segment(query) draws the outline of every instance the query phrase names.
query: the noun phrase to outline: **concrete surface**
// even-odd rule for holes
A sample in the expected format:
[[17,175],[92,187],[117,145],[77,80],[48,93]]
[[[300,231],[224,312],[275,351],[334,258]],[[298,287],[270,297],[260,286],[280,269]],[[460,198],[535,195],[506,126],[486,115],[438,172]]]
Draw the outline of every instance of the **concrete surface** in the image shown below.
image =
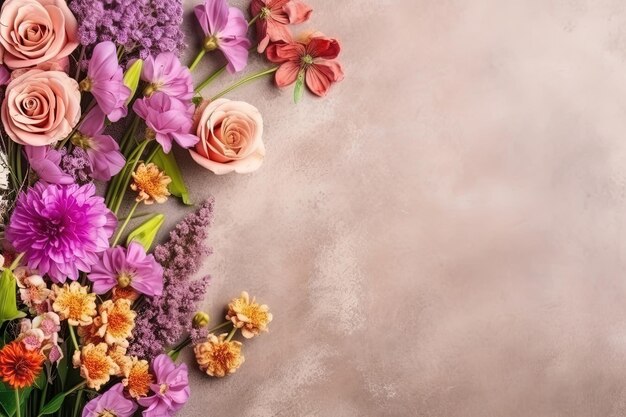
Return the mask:
[[[182,164],[195,201],[213,193],[217,200],[216,223],[210,240],[216,251],[204,269],[215,276],[205,307],[216,318],[228,300],[244,289],[271,306],[275,318],[269,334],[245,343],[246,362],[236,375],[220,380],[209,379],[195,369],[191,372],[193,396],[181,416],[295,417],[488,416],[622,416],[626,414],[626,244],[626,4],[621,0],[309,0],[315,11],[312,22],[303,25],[341,38],[346,79],[323,101],[307,96],[297,107],[291,103],[291,91],[280,92],[265,80],[228,95],[255,104],[265,116],[267,155],[264,167],[253,175],[216,177],[185,158]],[[226,76],[206,92],[206,96],[233,81]],[[183,215],[179,206],[170,205],[173,221]],[[252,68],[266,65],[255,58]]]

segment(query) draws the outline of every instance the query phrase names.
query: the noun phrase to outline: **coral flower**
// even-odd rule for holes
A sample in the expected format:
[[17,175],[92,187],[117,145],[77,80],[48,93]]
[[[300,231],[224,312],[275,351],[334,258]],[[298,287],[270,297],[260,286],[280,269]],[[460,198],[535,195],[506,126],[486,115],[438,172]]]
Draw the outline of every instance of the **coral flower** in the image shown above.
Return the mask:
[[145,96],[150,96],[156,92],[161,92],[185,102],[190,101],[194,95],[193,81],[188,67],[182,65],[178,57],[174,53],[168,52],[159,54],[155,57],[150,56],[144,62],[141,74],[141,79],[149,84],[144,91]]
[[131,185],[131,190],[139,192],[136,201],[144,201],[145,204],[149,205],[155,202],[160,203],[164,203],[170,194],[168,190],[168,185],[171,181],[170,177],[164,174],[155,164],[151,163],[147,164],[141,163],[132,175],[134,181]]
[[150,390],[150,386],[154,382],[154,378],[149,370],[149,363],[145,360],[140,360],[136,357],[133,357],[131,364],[125,375],[125,377],[122,382],[129,394],[133,398],[138,398],[147,396]]
[[117,286],[122,289],[129,287],[148,296],[161,296],[163,289],[163,268],[157,263],[152,254],[148,255],[140,243],[133,241],[125,248],[119,246],[105,250],[99,263],[92,268],[92,272],[88,276],[89,280],[93,282],[93,291],[98,294],[103,294]]
[[82,91],[91,92],[99,106],[112,122],[116,122],[127,115],[126,103],[132,91],[123,83],[123,69],[118,65],[117,52],[114,42],[102,42],[95,46],[87,71],[87,78],[81,81],[80,86]]
[[318,35],[307,38],[304,42],[297,42],[273,44],[267,48],[267,58],[272,62],[281,64],[275,76],[276,84],[281,88],[292,84],[297,81],[299,77],[305,81],[307,86],[312,93],[322,97],[326,95],[331,85],[342,80],[344,76],[342,66],[335,60],[340,52],[340,45],[337,40]]
[[169,356],[165,354],[161,354],[152,361],[152,366],[155,382],[150,387],[153,393],[151,396],[138,398],[137,402],[146,408],[143,413],[143,417],[155,417],[168,416],[181,409],[188,399],[190,395],[187,366],[184,364],[176,365]]
[[37,350],[28,350],[24,344],[20,342],[14,341],[4,346],[0,351],[0,376],[3,382],[15,389],[21,389],[32,385],[42,369],[45,358],[43,354]]
[[70,284],[65,284],[61,287],[55,285],[51,286],[54,293],[54,302],[52,306],[54,311],[57,312],[62,320],[67,319],[69,324],[73,326],[83,326],[91,324],[96,313],[96,295],[92,293],[88,293],[88,288],[79,284],[77,281]]
[[290,42],[293,38],[287,25],[294,24],[299,24],[308,20],[312,12],[311,8],[303,2],[298,0],[252,0],[250,7],[251,14],[258,17],[256,21],[256,25],[259,42],[258,51],[260,53],[264,52],[270,42]]
[[119,383],[112,387],[103,394],[93,399],[86,404],[82,412],[82,417],[129,417],[133,416],[138,407],[133,401],[126,398],[123,393],[123,385]]
[[246,338],[251,338],[258,335],[262,332],[268,331],[268,326],[273,317],[267,305],[260,305],[256,303],[254,297],[251,301],[248,293],[244,291],[241,296],[232,300],[229,304],[226,319],[232,321],[234,326],[242,330],[242,335]]
[[99,308],[99,320],[94,323],[98,328],[96,334],[104,339],[107,344],[111,345],[115,344],[124,347],[128,346],[128,339],[132,337],[132,331],[134,327],[136,314],[131,308],[131,302],[126,299],[119,299],[114,302],[110,300],[104,301]]
[[81,186],[75,184],[64,186],[38,182],[35,186],[19,196],[18,201],[6,231],[6,236],[17,252],[24,252],[29,268],[37,270],[42,275],[47,273],[54,282],[63,283],[68,277],[72,280],[76,280],[80,271],[89,272],[92,265],[98,262],[99,254],[109,247],[109,240],[116,226],[116,218],[105,205],[103,197],[95,196],[96,188],[92,183]]
[[47,287],[46,283],[40,275],[33,273],[26,268],[22,267],[17,267],[14,272],[19,290],[20,297],[22,301],[33,313],[37,311],[37,307],[40,306],[46,302],[51,292]]
[[87,386],[95,390],[99,390],[101,386],[109,381],[111,375],[116,375],[119,371],[119,367],[107,353],[108,348],[107,344],[103,343],[96,345],[90,343],[83,347],[82,350],[74,352],[73,361],[74,368],[80,368],[80,374],[86,381]]
[[195,15],[206,37],[203,44],[204,50],[208,52],[218,49],[222,51],[228,62],[227,69],[231,74],[242,70],[246,67],[251,43],[247,37],[248,25],[246,20],[241,10],[233,7],[229,7],[226,0],[205,0],[205,4],[197,5],[194,9]]
[[213,334],[209,334],[207,342],[197,344],[194,349],[196,360],[201,370],[210,376],[219,377],[223,377],[233,373],[242,365],[245,359],[241,352],[242,344],[237,341],[230,341],[226,340],[227,334],[223,334],[218,337]]

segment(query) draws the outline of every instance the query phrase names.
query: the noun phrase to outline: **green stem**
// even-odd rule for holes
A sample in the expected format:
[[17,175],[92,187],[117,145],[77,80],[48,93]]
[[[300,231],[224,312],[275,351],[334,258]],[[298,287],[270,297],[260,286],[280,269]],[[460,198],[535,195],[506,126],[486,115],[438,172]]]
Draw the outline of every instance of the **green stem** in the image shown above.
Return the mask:
[[130,144],[132,144],[132,139],[138,127],[140,120],[134,113],[133,115],[133,119],[129,129],[122,139],[120,145],[121,151],[123,155],[127,155],[127,154],[130,149]]
[[127,174],[129,168],[132,161],[136,158],[138,153],[143,151],[140,145],[133,150],[133,151],[128,157],[125,165],[120,173],[114,177],[109,186],[105,200],[105,202],[111,209],[112,205],[113,207],[112,202],[114,202],[120,187],[122,180]]
[[91,103],[89,104],[87,108],[82,114],[78,122],[74,127],[70,133],[65,137],[63,141],[59,143],[58,149],[60,149],[66,145],[67,143],[78,129],[84,120],[91,110],[95,107],[97,103],[96,103],[95,99],[92,99]]
[[24,257],[25,253],[23,252],[19,254],[18,254],[14,261],[11,264],[9,268],[10,270],[14,270],[19,264],[22,258]]
[[248,27],[250,27],[257,21],[260,16],[260,13],[258,14],[251,19],[248,23]]
[[267,69],[253,74],[249,76],[244,78],[232,85],[228,87],[210,99],[211,102],[218,99],[241,86],[246,84],[252,81],[274,73],[278,70],[278,67],[272,67],[274,68]]
[[77,63],[77,68],[75,76],[75,80],[78,82],[79,80],[81,71],[80,62],[84,59],[86,51],[86,47],[84,46],[82,46]]
[[15,400],[16,408],[16,415],[17,417],[21,417],[21,404],[20,400],[19,389],[15,388],[17,389],[14,389]]
[[72,342],[74,347],[76,351],[80,351],[76,336],[74,331],[73,326],[68,324],[68,327]]
[[195,58],[191,65],[189,66],[189,70],[192,71],[195,69],[202,59],[206,53],[206,51],[203,47]]
[[119,241],[120,237],[121,238],[122,234],[132,217],[139,204],[139,201],[136,201],[134,205],[132,207],[127,217],[124,222],[120,228],[116,237],[111,247],[115,247]]
[[236,328],[238,327],[233,327],[233,328],[229,334],[226,339],[227,342],[230,342],[233,337],[238,329]]
[[75,402],[74,407],[73,413],[72,415],[73,417],[77,417],[78,415],[79,408],[81,404],[82,400],[83,391],[82,389],[78,391]]
[[120,178],[120,182],[113,196],[113,203],[111,207],[115,215],[117,215],[131,179],[133,173],[148,143],[147,139],[137,148],[136,156],[133,160],[132,165],[127,164],[128,169],[124,172],[122,177]]
[[226,64],[221,67],[212,73],[201,83],[196,87],[194,91],[197,93],[199,93],[207,86],[212,82],[218,77],[225,72],[227,68],[227,64]]
[[[171,350],[168,354],[170,357],[176,353],[180,351],[186,347],[191,343],[191,339],[189,336]],[[227,321],[211,329],[209,329],[208,333],[210,334],[222,328],[227,326],[232,323],[231,321]]]
[[83,381],[72,388],[68,391],[67,390],[66,396],[69,395],[79,389],[80,389],[85,386],[86,382],[87,381]]
[[46,380],[45,384],[42,390],[39,407],[39,412],[44,406],[46,401],[47,393],[49,382]]

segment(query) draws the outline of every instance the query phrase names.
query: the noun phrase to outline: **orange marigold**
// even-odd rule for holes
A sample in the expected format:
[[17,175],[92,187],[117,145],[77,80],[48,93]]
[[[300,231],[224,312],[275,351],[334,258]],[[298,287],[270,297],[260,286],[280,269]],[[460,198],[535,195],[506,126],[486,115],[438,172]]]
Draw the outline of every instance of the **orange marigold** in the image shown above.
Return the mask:
[[127,389],[130,396],[134,398],[145,397],[149,393],[151,384],[154,383],[154,379],[152,375],[149,371],[149,363],[145,360],[141,360],[136,357],[132,357],[132,363],[122,382]]
[[21,389],[32,385],[42,369],[45,357],[39,350],[28,350],[22,342],[14,341],[4,346],[0,351],[0,376],[3,381],[15,389]]

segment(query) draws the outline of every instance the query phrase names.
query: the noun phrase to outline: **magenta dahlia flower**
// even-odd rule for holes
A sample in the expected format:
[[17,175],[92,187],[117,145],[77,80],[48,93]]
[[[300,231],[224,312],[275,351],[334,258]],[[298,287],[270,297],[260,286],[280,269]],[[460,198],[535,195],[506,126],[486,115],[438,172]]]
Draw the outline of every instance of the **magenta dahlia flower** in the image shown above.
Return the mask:
[[98,263],[93,267],[91,272],[88,276],[89,280],[93,282],[93,291],[97,294],[103,294],[110,290],[117,285],[124,287],[129,286],[139,292],[149,296],[161,296],[163,291],[163,268],[156,261],[152,254],[148,255],[142,245],[137,242],[131,242],[127,248],[117,246],[106,250]]
[[93,184],[79,185],[58,185],[40,182],[20,195],[6,231],[6,236],[17,252],[23,252],[29,268],[49,275],[52,280],[61,284],[67,279],[78,280],[79,271],[88,272],[99,260],[99,254],[109,247],[109,240],[115,229],[117,221],[114,215],[104,204],[104,199],[95,195],[96,189]]
[[161,354],[155,358],[152,362],[153,373],[157,383],[149,385],[154,395],[140,398],[137,400],[140,405],[147,408],[143,412],[143,417],[156,417],[169,416],[183,407],[190,395],[190,391],[188,381],[188,373],[186,364],[176,365],[169,356],[165,354]]

